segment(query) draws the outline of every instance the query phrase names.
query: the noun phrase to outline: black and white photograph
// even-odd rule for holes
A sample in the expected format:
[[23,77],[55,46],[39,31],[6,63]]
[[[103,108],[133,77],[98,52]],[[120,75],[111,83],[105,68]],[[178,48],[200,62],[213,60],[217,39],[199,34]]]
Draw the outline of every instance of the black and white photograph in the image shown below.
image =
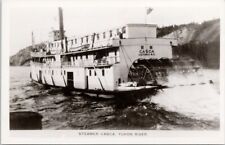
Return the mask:
[[[214,135],[205,136],[205,141],[211,137],[213,141],[224,142],[224,87],[224,69],[223,54],[224,40],[224,18],[224,1],[220,0],[193,1],[183,0],[178,2],[173,0],[165,1],[110,1],[85,1],[73,0],[69,1],[15,0],[6,1],[2,2],[1,60],[1,91],[1,109],[3,121],[2,130],[7,130],[5,136],[9,136],[3,141],[10,142],[16,141],[8,139],[18,134],[24,138],[23,133],[36,132],[40,133],[39,137],[49,131],[58,133],[58,138],[62,135],[66,142],[66,135],[56,131],[70,131],[78,138],[103,137],[117,138],[152,138],[155,131],[158,138],[165,137],[170,131],[182,138],[188,137],[192,132],[198,132],[201,139],[201,132],[214,133]],[[161,140],[155,140],[155,144]]]

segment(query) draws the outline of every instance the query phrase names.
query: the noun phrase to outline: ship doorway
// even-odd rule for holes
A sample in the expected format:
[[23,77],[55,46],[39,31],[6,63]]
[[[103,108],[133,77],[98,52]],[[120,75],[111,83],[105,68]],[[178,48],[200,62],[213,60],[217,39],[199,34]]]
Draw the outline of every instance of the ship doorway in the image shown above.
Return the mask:
[[89,86],[88,81],[88,76],[86,76],[85,89],[88,89]]
[[43,71],[39,70],[39,78],[38,82],[41,83],[42,83],[42,72]]
[[73,79],[74,81],[73,76],[73,72],[67,72],[67,87],[72,88],[74,87],[74,82]]

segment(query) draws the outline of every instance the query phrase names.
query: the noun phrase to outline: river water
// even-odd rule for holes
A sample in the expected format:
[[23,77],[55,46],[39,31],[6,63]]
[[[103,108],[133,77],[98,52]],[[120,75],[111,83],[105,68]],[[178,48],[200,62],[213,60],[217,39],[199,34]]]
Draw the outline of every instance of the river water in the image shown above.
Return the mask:
[[[184,78],[174,75],[169,78],[170,88],[159,90],[153,94],[137,97],[136,101],[129,101],[125,99],[119,99],[119,101],[114,99],[103,99],[90,97],[74,92],[70,94],[65,93],[61,88],[47,88],[43,86],[32,83],[29,77],[29,67],[10,67],[10,111],[32,111],[39,112],[43,117],[42,121],[43,129],[61,129],[59,130],[68,129],[138,129],[161,130],[218,130],[220,126],[219,124],[220,108],[219,104],[220,99],[219,84],[219,70],[203,70],[204,80],[194,77]],[[213,80],[212,84],[208,83],[208,80]]]

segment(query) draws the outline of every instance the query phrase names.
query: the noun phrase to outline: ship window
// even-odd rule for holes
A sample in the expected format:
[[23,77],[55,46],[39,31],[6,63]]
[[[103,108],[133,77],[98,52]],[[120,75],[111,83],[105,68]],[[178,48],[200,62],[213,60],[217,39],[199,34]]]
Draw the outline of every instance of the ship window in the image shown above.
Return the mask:
[[97,38],[98,41],[99,39],[99,34],[96,34]]
[[83,43],[83,38],[81,38],[81,43]]
[[102,69],[102,76],[105,76],[105,71],[106,70]]
[[86,59],[88,59],[88,55],[86,55]]
[[118,84],[122,83],[121,82],[121,78],[118,79]]
[[119,29],[115,30],[117,31],[117,35],[119,35]]
[[110,33],[110,37],[112,37],[112,30],[110,30],[109,33]]
[[88,36],[86,36],[86,41],[88,44]]
[[144,49],[144,46],[142,44],[141,49]]
[[126,33],[126,27],[123,27],[122,29],[122,33]]
[[71,40],[71,45],[73,45],[73,40]]
[[151,46],[148,48],[152,49],[154,47]]
[[103,39],[105,39],[106,35],[105,36],[105,32],[103,32]]
[[73,40],[75,41],[75,44],[77,44],[77,39]]
[[89,71],[89,76],[91,76],[91,68]]
[[94,70],[95,77],[97,75],[96,71]]

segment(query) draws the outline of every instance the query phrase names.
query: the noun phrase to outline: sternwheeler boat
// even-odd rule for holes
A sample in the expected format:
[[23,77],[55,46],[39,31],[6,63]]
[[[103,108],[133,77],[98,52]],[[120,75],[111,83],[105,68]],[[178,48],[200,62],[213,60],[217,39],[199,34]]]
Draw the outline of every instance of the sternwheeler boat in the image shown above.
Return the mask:
[[96,94],[97,96],[104,95],[138,94],[154,91],[152,90],[163,88],[163,82],[166,81],[168,75],[168,71],[173,69],[174,59],[173,60],[172,48],[177,46],[177,39],[157,38],[157,25],[153,24],[129,24],[103,32],[97,32],[79,37],[67,37],[64,30],[62,9],[59,7],[59,30],[53,30],[50,34],[50,40],[42,43],[41,45],[34,45],[31,54],[31,72],[30,76],[32,80],[41,84],[49,86],[61,87],[76,91],[87,93]]

